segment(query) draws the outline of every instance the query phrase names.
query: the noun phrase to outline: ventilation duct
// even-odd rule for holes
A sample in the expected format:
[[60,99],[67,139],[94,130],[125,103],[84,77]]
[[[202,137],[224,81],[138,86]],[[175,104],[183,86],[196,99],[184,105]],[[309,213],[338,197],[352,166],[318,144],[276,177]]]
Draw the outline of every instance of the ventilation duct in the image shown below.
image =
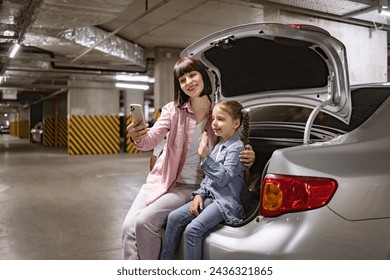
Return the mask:
[[128,7],[135,0],[56,0],[42,0],[42,4],[38,10],[37,16],[34,22],[34,27],[39,28],[48,28],[60,30],[90,26],[94,26],[108,22],[114,19]]
[[22,44],[26,46],[32,46],[55,54],[60,58],[54,61],[55,66],[71,66],[70,61],[76,56],[87,48],[95,49],[81,59],[76,66],[85,65],[95,64],[95,68],[104,68],[104,65],[111,65],[109,68],[116,68],[113,65],[130,65],[142,68],[146,68],[146,57],[144,48],[138,45],[122,39],[117,36],[112,36],[107,32],[96,27],[94,25],[102,24],[115,18],[126,9],[129,4],[134,1],[124,0],[109,1],[107,0],[92,0],[87,1],[71,0],[44,0],[42,5],[37,11],[37,16],[33,23],[32,27],[25,33]]
[[[144,48],[138,45],[120,38],[94,26],[110,21],[118,16],[134,1],[130,0],[87,0],[83,1],[77,0],[35,0],[8,1],[4,0],[1,5],[0,35],[1,43],[13,44],[19,39],[21,45],[39,49],[53,55],[51,61],[53,66],[82,67],[97,69],[107,68],[112,70],[119,66],[118,70],[123,71],[123,66],[131,66],[143,69],[146,67],[146,57]],[[75,64],[71,62],[77,55],[89,48],[94,49]],[[15,67],[18,61],[14,61],[13,66]],[[45,69],[47,63],[37,63],[45,65]],[[18,25],[22,22],[22,26]]]
[[[108,33],[98,28],[94,27],[86,27],[80,28],[67,30],[61,33],[62,37],[68,40],[89,48],[90,48],[97,44],[95,49],[104,53],[111,56],[119,58],[137,66],[146,67],[146,59],[145,52],[144,48],[136,44],[131,43],[120,38],[116,36],[112,36],[110,37]],[[109,36],[107,40],[104,39]]]

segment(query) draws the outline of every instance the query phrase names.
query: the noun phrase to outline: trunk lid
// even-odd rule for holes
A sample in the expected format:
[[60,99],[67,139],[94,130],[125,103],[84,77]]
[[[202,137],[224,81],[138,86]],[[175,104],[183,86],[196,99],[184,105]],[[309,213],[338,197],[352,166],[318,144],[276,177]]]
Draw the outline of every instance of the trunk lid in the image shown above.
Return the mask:
[[275,104],[284,105],[299,105],[314,109],[312,119],[320,111],[324,111],[349,124],[351,112],[351,102],[347,60],[345,48],[343,44],[324,30],[311,25],[288,25],[276,23],[253,23],[233,27],[219,31],[201,39],[182,51],[181,56],[188,56],[202,61],[214,75],[216,90],[216,99],[225,98],[233,98],[241,102],[248,109],[255,107]]

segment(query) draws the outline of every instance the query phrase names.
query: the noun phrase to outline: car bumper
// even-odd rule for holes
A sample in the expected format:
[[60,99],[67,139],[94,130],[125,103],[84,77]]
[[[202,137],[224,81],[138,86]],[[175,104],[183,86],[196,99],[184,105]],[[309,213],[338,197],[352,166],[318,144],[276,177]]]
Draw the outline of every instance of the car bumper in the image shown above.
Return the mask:
[[385,259],[390,257],[390,239],[385,232],[378,232],[378,227],[388,228],[390,220],[385,223],[374,220],[362,221],[348,221],[335,214],[326,207],[304,212],[287,214],[274,218],[268,218],[258,217],[249,223],[241,227],[222,226],[213,232],[205,239],[203,257],[205,259],[333,259]]

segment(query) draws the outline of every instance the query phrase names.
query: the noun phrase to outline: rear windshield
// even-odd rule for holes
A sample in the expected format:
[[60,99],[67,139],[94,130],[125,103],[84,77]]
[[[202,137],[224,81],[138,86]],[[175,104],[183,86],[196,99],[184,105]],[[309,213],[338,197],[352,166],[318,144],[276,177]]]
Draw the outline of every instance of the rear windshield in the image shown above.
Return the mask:
[[[313,124],[315,125],[327,127],[342,131],[348,132],[359,126],[369,118],[388,97],[390,94],[390,88],[360,88],[352,91],[351,95],[352,97],[352,113],[349,126],[339,120],[325,113],[321,112],[318,114]],[[250,116],[251,122],[288,122],[305,124],[312,110],[307,108],[296,106],[269,106],[265,107],[261,107],[251,111]]]

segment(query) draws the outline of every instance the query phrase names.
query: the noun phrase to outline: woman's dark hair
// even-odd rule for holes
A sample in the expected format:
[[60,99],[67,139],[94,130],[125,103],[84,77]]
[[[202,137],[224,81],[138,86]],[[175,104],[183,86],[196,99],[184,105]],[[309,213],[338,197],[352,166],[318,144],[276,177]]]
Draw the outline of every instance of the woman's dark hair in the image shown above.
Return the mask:
[[177,106],[177,107],[181,107],[185,103],[187,102],[189,98],[183,91],[180,86],[179,79],[183,75],[192,71],[199,71],[203,79],[204,84],[204,88],[200,96],[211,95],[212,91],[212,85],[206,68],[200,61],[187,57],[182,58],[175,64],[173,72],[174,78],[174,100]]

